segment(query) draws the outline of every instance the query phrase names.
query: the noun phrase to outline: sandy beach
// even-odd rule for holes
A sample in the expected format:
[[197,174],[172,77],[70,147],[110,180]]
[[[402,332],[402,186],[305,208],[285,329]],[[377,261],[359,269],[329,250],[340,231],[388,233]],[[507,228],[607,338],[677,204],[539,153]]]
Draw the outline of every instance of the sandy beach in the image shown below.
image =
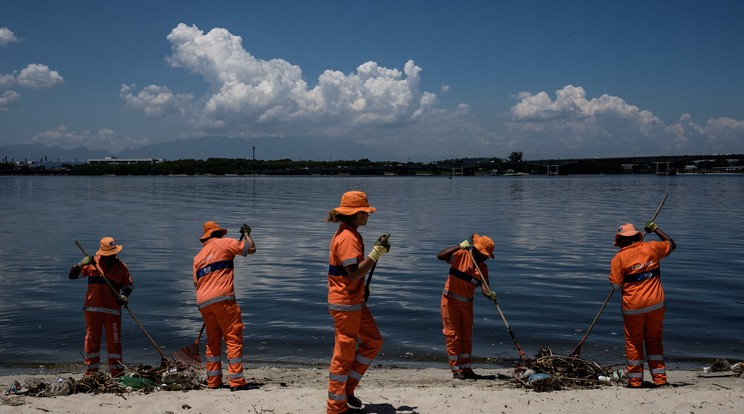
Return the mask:
[[[582,389],[539,392],[519,386],[513,379],[511,369],[486,369],[477,371],[492,378],[485,380],[453,380],[447,369],[425,368],[388,368],[372,367],[356,392],[366,405],[365,412],[385,414],[400,413],[600,413],[741,413],[744,409],[744,378],[730,372],[711,373],[669,370],[668,375],[671,386],[660,388],[629,389],[621,385],[605,385],[595,389]],[[327,367],[274,367],[247,368],[246,374],[255,389],[232,392],[228,389],[208,390],[137,392],[121,394],[77,394],[53,397],[36,397],[25,395],[8,396],[4,393],[14,381],[24,382],[30,375],[12,375],[0,377],[3,392],[0,413],[157,413],[161,414],[174,413],[325,413]],[[50,383],[58,377],[80,379],[81,373],[33,376]]]

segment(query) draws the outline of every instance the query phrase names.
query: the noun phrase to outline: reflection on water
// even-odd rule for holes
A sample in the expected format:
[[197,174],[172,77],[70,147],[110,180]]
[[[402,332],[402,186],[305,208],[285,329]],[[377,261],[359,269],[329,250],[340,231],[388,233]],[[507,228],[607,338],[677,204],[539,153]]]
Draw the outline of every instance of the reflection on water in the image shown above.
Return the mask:
[[[665,332],[666,355],[672,360],[743,358],[741,293],[743,285],[741,198],[744,177],[569,176],[562,177],[245,177],[0,177],[4,216],[0,230],[0,261],[4,268],[0,301],[0,366],[49,361],[78,362],[82,351],[84,323],[81,311],[85,281],[67,279],[68,270],[82,255],[72,240],[78,239],[92,252],[103,235],[112,235],[124,248],[120,258],[128,265],[136,284],[130,307],[164,352],[170,353],[194,341],[201,325],[191,278],[191,260],[201,247],[198,240],[204,220],[217,220],[235,238],[242,222],[251,225],[258,253],[236,260],[236,288],[245,323],[246,361],[328,362],[333,344],[333,324],[325,306],[328,245],[336,225],[324,222],[328,211],[337,205],[344,190],[364,189],[377,209],[361,232],[369,245],[382,232],[391,232],[392,252],[381,259],[372,282],[371,308],[385,339],[382,361],[445,361],[439,302],[448,266],[435,258],[437,252],[476,233],[490,235],[496,242],[496,257],[488,263],[501,308],[526,354],[533,354],[545,343],[558,353],[569,353],[580,339],[610,290],[607,279],[615,227],[628,220],[640,226],[651,216],[665,193],[670,195],[657,221],[678,243],[678,248],[661,266],[668,304]],[[478,296],[475,308],[475,357],[516,358],[517,352],[493,304]],[[616,292],[582,349],[582,356],[615,363],[623,360],[622,324]],[[160,358],[136,325],[124,315],[124,357],[133,362],[156,362]]]

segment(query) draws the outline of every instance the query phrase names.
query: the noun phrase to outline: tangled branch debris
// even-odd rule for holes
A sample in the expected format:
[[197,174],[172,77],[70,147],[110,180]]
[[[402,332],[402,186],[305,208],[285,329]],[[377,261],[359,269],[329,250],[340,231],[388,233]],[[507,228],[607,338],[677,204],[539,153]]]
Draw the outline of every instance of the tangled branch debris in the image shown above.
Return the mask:
[[123,394],[137,391],[145,393],[156,391],[184,391],[205,388],[204,382],[201,376],[201,370],[174,360],[163,361],[157,368],[147,365],[141,365],[128,369],[126,375],[115,378],[103,372],[86,375],[79,380],[70,377],[66,379],[59,378],[51,384],[36,378],[27,378],[22,385],[16,380],[4,394],[25,395],[40,397],[44,397],[84,393],[99,394],[104,393]]
[[622,382],[622,375],[614,372],[611,367],[604,367],[595,362],[585,360],[581,358],[554,354],[546,344],[540,350],[534,359],[527,360],[515,369],[514,376],[518,385],[530,388],[538,392],[546,392],[558,390],[583,389],[591,389]]

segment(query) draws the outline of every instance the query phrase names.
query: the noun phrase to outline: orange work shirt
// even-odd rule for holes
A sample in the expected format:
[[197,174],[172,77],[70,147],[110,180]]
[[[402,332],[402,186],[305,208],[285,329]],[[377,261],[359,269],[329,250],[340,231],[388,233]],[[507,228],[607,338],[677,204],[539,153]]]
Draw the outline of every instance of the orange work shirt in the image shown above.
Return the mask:
[[660,279],[660,260],[671,253],[671,245],[666,242],[652,241],[654,242],[638,242],[623,248],[612,258],[609,281],[616,289],[622,289],[622,313],[631,315],[646,313],[664,307],[664,294]]
[[235,301],[235,296],[233,280],[234,276],[234,267],[233,260],[236,255],[247,256],[249,247],[244,241],[240,241],[230,238],[211,238],[204,242],[200,252],[193,259],[193,280],[196,288],[197,304],[200,309],[213,303],[224,301]]
[[93,258],[103,271],[106,278],[116,290],[116,295],[98,271],[95,265],[90,264],[85,266],[81,269],[81,274],[87,278],[88,283],[85,301],[83,309],[85,311],[100,312],[121,315],[121,306],[115,301],[123,288],[128,287],[133,288],[133,281],[127,267],[122,261],[117,259],[116,263],[111,268],[107,268],[99,255]]
[[[447,279],[445,283],[443,294],[447,297],[465,302],[472,302],[474,299],[474,294],[475,288],[480,286],[482,282],[477,270],[473,264],[470,254],[467,250],[456,250],[450,257],[448,261],[451,265]],[[488,268],[484,261],[478,265],[484,277],[488,283]]]
[[363,257],[364,245],[362,237],[358,231],[352,227],[341,223],[330,244],[328,280],[328,302],[330,307],[335,310],[359,310],[364,300],[364,277],[354,281],[346,274],[345,266],[362,263]]

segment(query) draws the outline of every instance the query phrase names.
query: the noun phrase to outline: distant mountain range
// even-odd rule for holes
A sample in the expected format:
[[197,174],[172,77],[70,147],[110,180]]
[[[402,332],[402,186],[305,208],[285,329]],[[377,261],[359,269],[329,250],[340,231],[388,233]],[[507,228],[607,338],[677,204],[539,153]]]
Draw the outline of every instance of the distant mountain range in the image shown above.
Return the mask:
[[356,160],[365,158],[375,161],[395,160],[393,155],[372,149],[365,145],[346,140],[323,138],[291,137],[281,138],[254,138],[250,139],[221,137],[203,137],[192,139],[181,139],[134,149],[128,149],[115,153],[103,150],[93,150],[83,147],[68,149],[57,147],[50,147],[40,144],[17,144],[0,146],[0,160],[5,162],[16,161],[73,162],[114,156],[120,158],[152,158],[170,160],[220,158],[254,158],[254,148],[256,159],[265,160],[287,159],[296,160]]

